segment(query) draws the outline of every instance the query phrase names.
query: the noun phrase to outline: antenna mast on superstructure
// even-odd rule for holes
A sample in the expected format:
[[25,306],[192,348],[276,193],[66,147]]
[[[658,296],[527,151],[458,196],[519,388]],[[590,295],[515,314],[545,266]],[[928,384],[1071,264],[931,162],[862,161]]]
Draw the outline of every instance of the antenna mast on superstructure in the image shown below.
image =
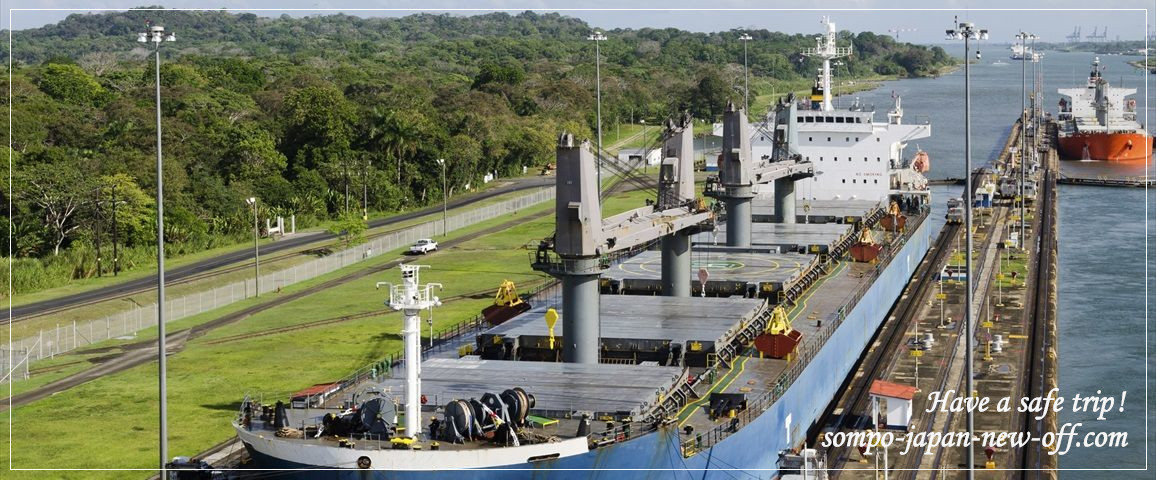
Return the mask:
[[823,67],[821,77],[821,85],[823,92],[823,97],[821,111],[833,111],[833,105],[831,99],[831,83],[830,60],[848,56],[852,54],[852,46],[838,47],[836,41],[837,30],[835,23],[829,21],[828,17],[824,16],[820,22],[826,26],[826,34],[816,38],[816,47],[803,52],[803,55],[823,58]]

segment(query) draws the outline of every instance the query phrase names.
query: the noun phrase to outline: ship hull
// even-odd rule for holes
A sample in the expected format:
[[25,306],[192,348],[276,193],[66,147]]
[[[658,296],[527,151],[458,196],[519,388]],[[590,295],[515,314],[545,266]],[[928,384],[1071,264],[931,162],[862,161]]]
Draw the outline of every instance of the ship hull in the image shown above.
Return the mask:
[[[279,473],[278,478],[311,479],[457,479],[467,475],[472,479],[542,478],[561,479],[671,478],[675,471],[695,471],[694,477],[708,479],[733,479],[739,469],[756,478],[772,478],[777,470],[778,452],[801,445],[856,362],[859,354],[848,354],[863,351],[929,249],[928,222],[920,220],[919,225],[827,340],[794,381],[768,409],[744,427],[714,445],[685,458],[680,445],[687,439],[675,429],[667,428],[608,446],[540,462],[506,463],[487,468],[470,469],[465,475],[461,470],[322,470],[324,465],[352,465],[363,452],[328,447],[314,456],[290,453],[281,442],[259,440],[239,429],[238,434],[253,458],[249,468],[295,470]],[[350,457],[338,460],[334,455]],[[481,450],[499,452],[504,449]]]
[[1114,162],[1135,162],[1142,161],[1151,156],[1153,143],[1152,137],[1142,133],[1073,133],[1060,136],[1059,141],[1060,150],[1065,158],[1074,159],[1087,159]]

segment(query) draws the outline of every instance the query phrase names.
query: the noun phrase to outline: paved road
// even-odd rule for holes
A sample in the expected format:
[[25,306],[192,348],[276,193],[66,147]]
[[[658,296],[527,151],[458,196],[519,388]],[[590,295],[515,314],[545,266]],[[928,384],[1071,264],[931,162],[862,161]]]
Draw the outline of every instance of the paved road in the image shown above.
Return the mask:
[[[10,311],[10,321],[16,322],[50,309],[68,308],[100,300],[116,298],[151,288],[155,288],[155,276],[148,276],[139,279],[123,282],[96,289],[62,297],[13,307]],[[166,282],[173,281],[248,259],[252,255],[250,249],[245,248],[181,267],[165,270]],[[555,181],[554,176],[514,179],[507,185],[488,190],[480,194],[459,198],[448,203],[448,208],[456,208],[507,193],[553,185]],[[262,247],[262,253],[270,253],[299,247],[316,242],[337,237],[324,231],[310,234],[302,234],[278,241]],[[387,218],[370,221],[369,228],[376,228],[406,221],[440,211],[442,206],[437,205]]]

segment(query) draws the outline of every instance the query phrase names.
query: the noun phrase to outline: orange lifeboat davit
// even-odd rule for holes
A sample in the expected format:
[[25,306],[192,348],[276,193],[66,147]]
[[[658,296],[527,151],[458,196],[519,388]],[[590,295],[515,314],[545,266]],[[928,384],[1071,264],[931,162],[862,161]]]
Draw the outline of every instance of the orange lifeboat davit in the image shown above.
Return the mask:
[[925,173],[930,171],[930,157],[924,150],[918,150],[912,162],[912,168],[919,173]]

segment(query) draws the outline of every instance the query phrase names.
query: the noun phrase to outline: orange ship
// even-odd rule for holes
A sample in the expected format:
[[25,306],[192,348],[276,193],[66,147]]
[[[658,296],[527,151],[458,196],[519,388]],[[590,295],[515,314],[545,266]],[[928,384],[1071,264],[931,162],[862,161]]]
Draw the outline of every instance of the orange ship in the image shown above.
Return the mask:
[[1136,93],[1136,89],[1111,87],[1102,75],[1103,69],[1097,56],[1093,61],[1092,68],[1084,88],[1059,89],[1059,93],[1071,99],[1061,99],[1058,117],[1060,121],[1059,146],[1062,154],[1070,159],[1099,160],[1115,162],[1142,161],[1152,156],[1153,140],[1136,120],[1135,100],[1125,98]]

